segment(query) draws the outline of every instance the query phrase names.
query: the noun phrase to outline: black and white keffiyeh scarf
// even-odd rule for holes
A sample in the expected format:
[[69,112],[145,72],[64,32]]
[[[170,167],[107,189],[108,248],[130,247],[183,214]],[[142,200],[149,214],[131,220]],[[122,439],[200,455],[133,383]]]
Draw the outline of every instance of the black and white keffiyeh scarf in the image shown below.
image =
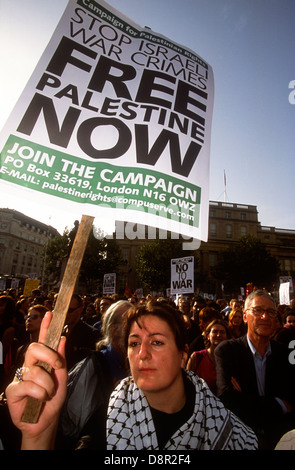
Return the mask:
[[[196,391],[194,411],[192,415],[173,435],[165,445],[164,450],[254,450],[258,448],[257,438],[253,431],[238,419],[235,415],[225,408],[221,401],[211,392],[206,383],[191,372],[184,370],[187,377],[194,384]],[[107,450],[159,450],[157,438],[151,411],[146,398],[142,391],[137,387],[131,377],[122,380],[113,392],[110,398],[109,404],[107,426]]]

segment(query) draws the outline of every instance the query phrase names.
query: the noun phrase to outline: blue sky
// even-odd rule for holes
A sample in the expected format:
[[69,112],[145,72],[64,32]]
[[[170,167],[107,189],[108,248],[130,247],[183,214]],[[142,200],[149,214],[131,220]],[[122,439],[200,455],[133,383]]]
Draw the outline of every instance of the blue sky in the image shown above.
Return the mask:
[[[295,0],[109,0],[108,3],[141,25],[146,26],[193,50],[211,64],[214,74],[215,92],[211,142],[210,177],[210,199],[257,206],[260,224],[295,230],[295,186],[294,182],[295,166],[294,141],[295,129],[295,104],[289,103],[289,82],[295,79],[294,47],[295,43]],[[53,32],[67,4],[67,0],[0,0],[0,61],[1,65],[0,84],[0,129],[2,127],[37,63]],[[65,225],[72,226],[72,219],[57,220],[54,213],[45,215],[38,207],[23,207],[17,199],[9,201],[1,194],[1,206],[13,208],[47,223],[50,215],[50,224],[62,231]],[[224,170],[226,174],[226,193],[224,186]]]

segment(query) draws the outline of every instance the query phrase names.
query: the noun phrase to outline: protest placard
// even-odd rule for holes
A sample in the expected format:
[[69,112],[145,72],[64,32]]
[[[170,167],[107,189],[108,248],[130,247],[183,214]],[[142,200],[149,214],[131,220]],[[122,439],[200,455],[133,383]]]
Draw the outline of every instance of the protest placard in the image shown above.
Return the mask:
[[179,258],[171,260],[171,286],[170,293],[171,295],[178,294],[185,294],[194,293],[194,259],[191,255],[190,257]]
[[208,236],[209,170],[210,141],[214,87],[212,67],[195,52],[147,28],[143,28],[103,1],[87,0],[70,0],[50,41],[0,136],[0,182],[4,190],[25,198],[32,194],[59,210],[72,211],[83,205],[83,213],[96,217],[111,213],[114,219],[148,225],[206,241]]
[[292,276],[280,276],[279,278],[280,284],[285,283],[289,283],[290,294],[293,294],[294,290],[293,285],[293,281]]
[[111,295],[116,293],[116,273],[110,273],[104,275],[103,284],[103,294],[106,295]]
[[288,282],[281,282],[279,288],[279,301],[280,305],[290,305],[290,283]]
[[36,279],[26,279],[25,282],[23,293],[24,296],[31,296],[33,290],[38,288],[40,284],[40,280]]

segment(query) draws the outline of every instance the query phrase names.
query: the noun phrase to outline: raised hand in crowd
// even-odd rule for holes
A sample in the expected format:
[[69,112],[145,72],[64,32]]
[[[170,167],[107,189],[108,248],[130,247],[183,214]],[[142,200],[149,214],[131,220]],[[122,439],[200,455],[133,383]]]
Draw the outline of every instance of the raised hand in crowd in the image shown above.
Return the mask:
[[[44,345],[46,335],[52,316],[52,312],[47,312],[43,320],[40,331],[39,342],[30,345],[25,356],[23,367],[17,371],[16,376],[11,384],[7,387],[6,392],[7,401],[12,420],[14,424],[22,433],[22,449],[49,449],[53,448],[56,430],[58,422],[60,410],[65,399],[66,394],[67,374],[65,359],[65,338],[62,336],[57,352],[54,351]],[[28,396],[33,397],[43,402],[43,406],[37,424],[23,423],[22,418],[25,408]],[[51,375],[37,364],[39,360],[44,361],[52,367]]]

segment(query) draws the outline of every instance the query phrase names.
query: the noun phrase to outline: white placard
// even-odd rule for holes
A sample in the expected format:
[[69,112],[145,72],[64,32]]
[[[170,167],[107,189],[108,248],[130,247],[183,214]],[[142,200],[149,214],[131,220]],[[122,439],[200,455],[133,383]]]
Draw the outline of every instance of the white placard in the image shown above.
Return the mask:
[[171,259],[171,295],[179,294],[194,293],[194,257],[184,257],[184,258]]
[[27,198],[31,203],[37,196],[40,203],[56,206],[56,210],[77,213],[77,204],[84,214],[99,217],[112,213],[114,220],[138,223],[167,230],[207,242],[208,234],[209,183],[209,157],[214,88],[213,72],[211,66],[195,52],[147,28],[143,28],[103,1],[87,0],[70,0],[62,17],[49,43],[0,136],[0,180],[2,191],[13,194],[17,191],[20,198]]

